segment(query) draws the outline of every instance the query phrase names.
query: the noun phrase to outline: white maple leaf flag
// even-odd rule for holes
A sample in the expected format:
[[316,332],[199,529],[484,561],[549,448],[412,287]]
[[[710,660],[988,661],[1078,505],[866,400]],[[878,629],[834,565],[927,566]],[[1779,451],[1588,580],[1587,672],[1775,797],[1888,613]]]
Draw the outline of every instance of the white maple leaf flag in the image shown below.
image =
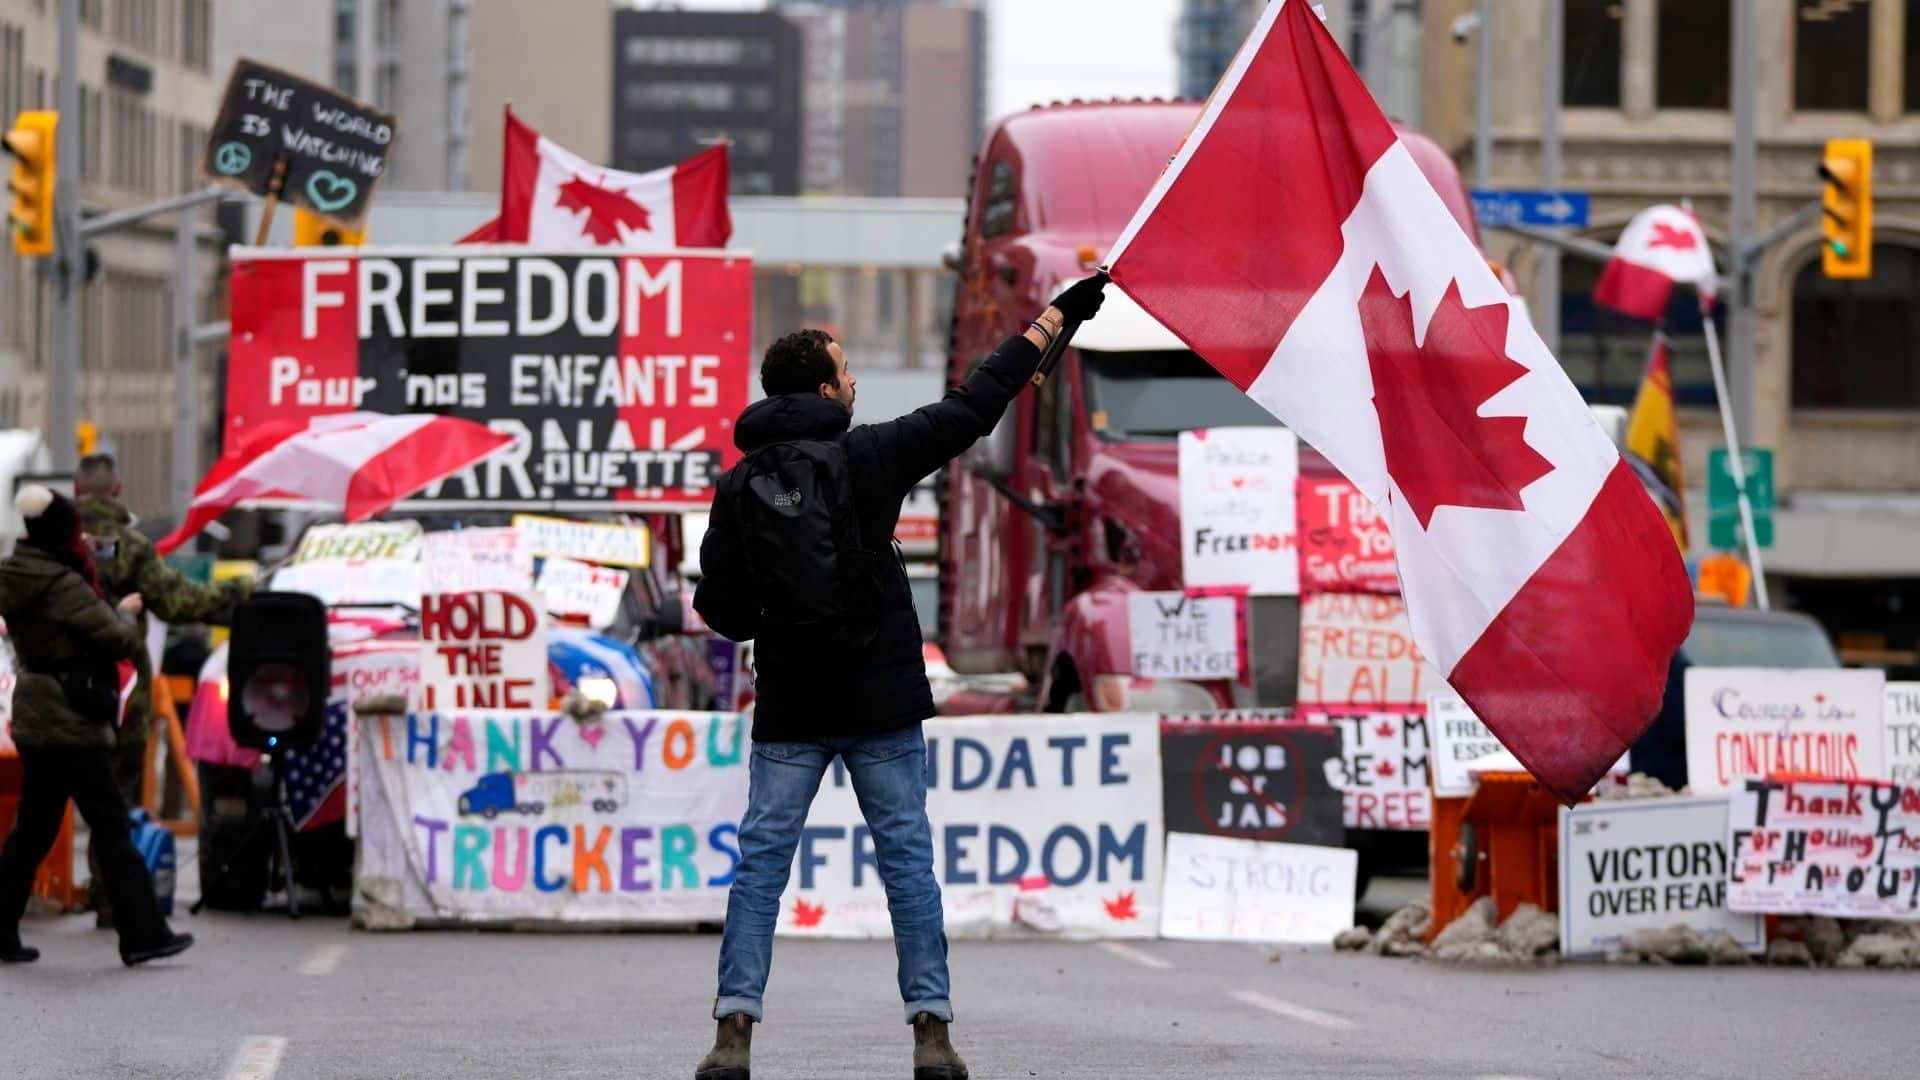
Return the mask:
[[1112,280],[1210,363],[1319,450],[1387,514],[1397,551],[1402,589],[1417,642],[1477,714],[1542,783],[1568,802],[1583,796],[1649,724],[1661,704],[1668,665],[1692,622],[1692,589],[1664,519],[1546,347],[1437,195],[1318,19],[1301,0],[1270,4],[1187,139],[1110,254]]

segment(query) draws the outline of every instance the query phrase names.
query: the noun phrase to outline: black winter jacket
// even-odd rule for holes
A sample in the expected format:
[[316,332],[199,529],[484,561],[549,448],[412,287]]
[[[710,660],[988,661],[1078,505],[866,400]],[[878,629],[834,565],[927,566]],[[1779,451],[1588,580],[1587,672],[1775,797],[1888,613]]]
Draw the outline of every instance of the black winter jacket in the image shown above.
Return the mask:
[[[784,395],[755,402],[742,413],[735,427],[735,444],[747,453],[775,442],[798,439],[839,440],[844,447],[864,547],[884,552],[895,532],[902,505],[914,486],[990,432],[1037,367],[1041,352],[1022,336],[1010,337],[942,400],[885,423],[850,428],[851,414],[836,401],[811,394]],[[935,714],[922,653],[922,638],[904,567],[891,555],[882,559],[882,610],[878,633],[867,647],[824,664],[769,631],[755,643],[756,701],[752,738],[764,742],[879,733],[910,726]],[[743,608],[758,613],[729,508],[716,499],[701,550],[702,577],[693,606],[719,631],[739,622]]]

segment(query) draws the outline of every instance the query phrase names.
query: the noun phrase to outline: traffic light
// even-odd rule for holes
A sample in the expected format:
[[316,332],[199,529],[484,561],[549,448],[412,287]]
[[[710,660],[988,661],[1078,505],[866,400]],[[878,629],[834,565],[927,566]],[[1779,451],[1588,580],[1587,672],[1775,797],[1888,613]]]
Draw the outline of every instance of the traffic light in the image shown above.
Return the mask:
[[14,253],[24,256],[50,255],[54,249],[53,206],[56,173],[55,142],[58,112],[42,110],[21,111],[4,138],[5,148],[15,159],[9,186],[12,197],[9,223]]
[[301,209],[296,209],[294,223],[294,247],[323,246],[363,246],[365,241],[365,229],[348,229],[334,224],[314,213]]
[[79,458],[85,458],[96,453],[98,446],[98,426],[92,421],[83,420],[76,423],[76,445]]
[[1862,279],[1870,277],[1873,232],[1871,164],[1872,160],[1872,142],[1860,139],[1834,139],[1827,141],[1819,171],[1824,182],[1822,267],[1826,277],[1838,279]]

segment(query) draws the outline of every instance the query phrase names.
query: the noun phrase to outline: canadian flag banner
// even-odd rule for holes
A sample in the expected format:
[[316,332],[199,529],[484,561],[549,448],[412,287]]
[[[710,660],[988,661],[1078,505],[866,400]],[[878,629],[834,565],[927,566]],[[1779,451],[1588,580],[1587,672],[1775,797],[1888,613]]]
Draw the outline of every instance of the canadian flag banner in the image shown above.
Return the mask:
[[1287,0],[1269,6],[1176,156],[1110,255],[1112,280],[1208,361],[1315,447],[1386,514],[1397,554],[1401,587],[1418,647],[1539,781],[1568,802],[1583,796],[1643,731],[1661,705],[1668,665],[1692,622],[1692,588],[1665,521],[1562,370],[1446,207],[1307,3]]
[[1637,214],[1621,235],[1596,287],[1595,303],[1640,319],[1656,323],[1664,317],[1674,283],[1692,284],[1707,302],[1714,296],[1717,275],[1708,241],[1692,211],[1661,203]]
[[728,149],[722,144],[672,166],[638,174],[599,167],[538,133],[506,109],[500,217],[480,227],[459,242],[523,243],[548,248],[584,248],[614,246],[633,251],[652,252],[684,248],[723,248],[733,231],[727,200],[730,172]]

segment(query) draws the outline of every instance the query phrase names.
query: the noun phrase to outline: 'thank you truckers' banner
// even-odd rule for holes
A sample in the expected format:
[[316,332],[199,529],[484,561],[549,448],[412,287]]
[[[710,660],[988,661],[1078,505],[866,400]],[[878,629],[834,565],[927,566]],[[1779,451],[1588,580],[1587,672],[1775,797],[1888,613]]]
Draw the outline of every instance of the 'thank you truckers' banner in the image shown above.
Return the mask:
[[635,509],[705,506],[720,473],[737,458],[731,425],[748,400],[752,263],[742,256],[692,251],[630,256],[472,248],[381,250],[237,251],[232,276],[232,335],[224,442],[229,448],[264,423],[362,409],[391,414],[427,412],[464,416],[517,436],[516,444],[421,496],[451,507],[484,502],[490,508],[604,509],[614,500]]
[[[924,722],[934,870],[943,892],[947,931],[951,936],[1054,935],[1069,937],[1151,937],[1158,931],[1163,845],[1158,718],[1150,714],[1072,714],[939,718]],[[853,938],[889,936],[892,929],[872,838],[847,773],[837,762],[825,777],[802,834],[777,929],[787,935]]]
[[442,922],[676,923],[722,919],[738,856],[738,820],[745,807],[750,746],[745,718],[734,713],[612,712],[591,723],[544,712],[462,712],[365,717],[358,742],[360,760],[361,848],[356,877],[355,913],[371,928],[387,929]]

